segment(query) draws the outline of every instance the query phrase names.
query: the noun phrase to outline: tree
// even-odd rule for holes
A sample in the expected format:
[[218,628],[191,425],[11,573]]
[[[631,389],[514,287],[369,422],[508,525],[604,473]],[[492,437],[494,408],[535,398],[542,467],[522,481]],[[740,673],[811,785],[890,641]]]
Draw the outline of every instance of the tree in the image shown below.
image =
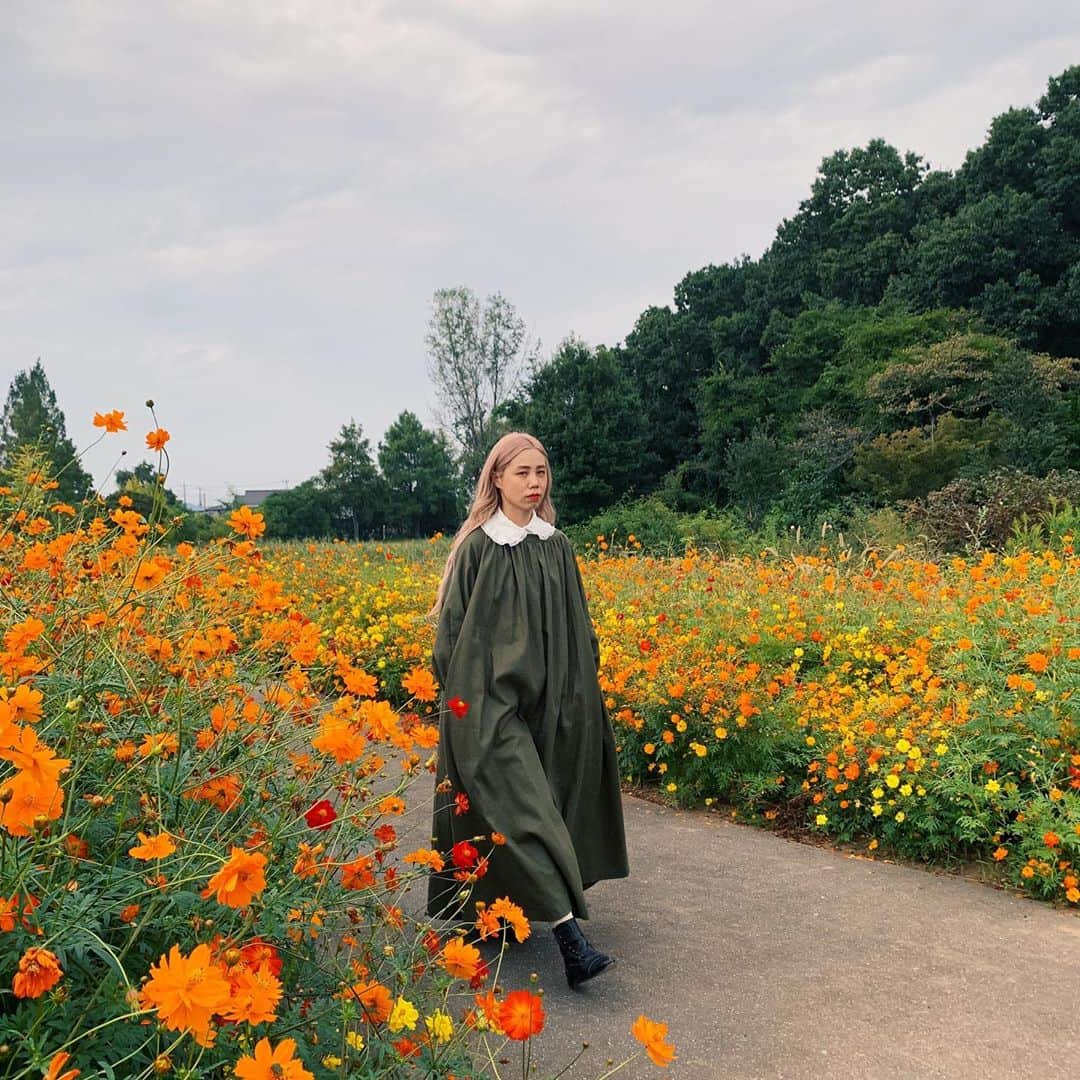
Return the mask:
[[383,499],[381,480],[372,460],[369,440],[363,436],[361,426],[351,419],[329,445],[332,461],[319,473],[319,480],[329,499],[329,509],[337,530],[357,541],[372,530],[381,514]]
[[317,481],[310,479],[286,491],[275,492],[267,497],[259,508],[265,519],[268,537],[279,539],[319,539],[331,536],[333,531],[332,499],[329,492],[321,487]]
[[549,362],[536,372],[526,388],[527,401],[522,414],[524,425],[544,443],[552,463],[553,496],[561,518],[571,523],[583,521],[620,498],[641,491],[642,481],[655,473],[655,464],[649,455],[647,422],[637,389],[612,351],[602,347],[594,351],[578,338],[566,339]]
[[661,476],[698,454],[700,429],[695,405],[700,381],[715,367],[709,324],[686,314],[673,313],[668,307],[651,307],[643,313],[626,339],[623,356],[640,398],[649,434],[648,451],[655,464],[655,473],[651,476],[641,469],[641,481],[644,490],[651,490]]
[[906,273],[894,282],[889,294],[921,311],[934,307],[968,307],[979,314],[988,328],[1017,336],[1025,346],[1040,345],[1053,334],[1039,319],[1041,293],[1057,283],[1075,256],[1075,249],[1062,230],[1060,220],[1044,199],[1007,188],[1002,194],[990,194],[975,202],[966,203],[955,215],[915,229],[916,246],[911,250]]
[[471,480],[476,477],[494,433],[494,415],[502,403],[512,398],[529,366],[537,360],[536,348],[528,339],[525,324],[510,302],[496,292],[481,305],[474,293],[464,286],[435,291],[426,342],[429,358],[429,372],[438,400],[438,422],[451,433],[459,449],[463,470]]
[[451,451],[444,436],[427,430],[412,412],[404,411],[388,428],[379,446],[378,459],[386,491],[386,524],[396,533],[412,537],[429,536],[435,532],[451,528],[459,518],[459,482]]
[[19,372],[11,383],[3,412],[0,416],[0,473],[11,467],[17,448],[29,445],[38,445],[48,458],[49,472],[59,485],[53,494],[58,501],[79,502],[91,492],[94,481],[78,462],[74,445],[67,436],[64,414],[58,406],[56,397],[39,358],[30,370]]

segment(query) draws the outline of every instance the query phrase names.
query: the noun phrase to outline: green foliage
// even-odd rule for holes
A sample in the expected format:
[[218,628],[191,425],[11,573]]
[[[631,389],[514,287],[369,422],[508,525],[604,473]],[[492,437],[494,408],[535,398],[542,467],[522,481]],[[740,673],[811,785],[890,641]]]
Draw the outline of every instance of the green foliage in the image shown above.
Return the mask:
[[957,479],[905,507],[904,518],[909,526],[928,538],[940,550],[953,551],[988,547],[1003,548],[1014,534],[1014,522],[1023,521],[1045,523],[1050,535],[1062,535],[1068,524],[1064,506],[1080,507],[1080,470],[1053,471],[1041,479],[1006,466],[977,477]]
[[698,417],[695,407],[695,388],[714,365],[711,335],[707,322],[686,312],[673,312],[667,308],[652,307],[643,313],[626,339],[622,359],[638,392],[647,437],[645,447],[648,465],[641,470],[644,490],[650,488],[659,478],[696,454],[699,435]]
[[732,513],[711,511],[694,514],[679,514],[654,495],[634,501],[624,501],[613,505],[579,525],[568,527],[566,531],[580,551],[595,551],[602,542],[610,550],[627,548],[657,554],[682,553],[688,546],[703,547],[723,552],[742,550],[749,540],[749,532]]
[[0,477],[7,481],[14,479],[12,471],[19,448],[33,445],[39,447],[44,455],[43,467],[57,483],[54,493],[55,502],[79,503],[93,491],[93,479],[80,465],[73,443],[67,436],[65,419],[39,358],[30,370],[17,373],[10,385],[3,412],[0,416]]
[[276,492],[268,496],[258,508],[264,516],[268,538],[281,539],[321,539],[331,537],[333,530],[332,506],[330,494],[314,480],[309,479],[287,491]]
[[459,483],[452,455],[444,437],[425,429],[413,413],[405,410],[388,428],[378,449],[379,466],[385,486],[385,523],[394,535],[413,537],[429,536],[436,532],[452,529],[460,511],[458,493]]
[[370,440],[363,436],[361,426],[352,420],[342,427],[338,435],[329,445],[331,460],[319,475],[320,482],[328,498],[328,506],[335,531],[339,535],[356,540],[369,535],[379,519],[384,494],[380,478],[371,456]]
[[640,492],[656,470],[648,447],[650,438],[642,403],[635,386],[612,351],[602,347],[594,350],[573,337],[564,342],[548,364],[536,371],[526,389],[527,400],[520,417],[524,427],[542,441],[551,458],[553,481],[553,496],[561,521],[574,524],[587,518],[596,510],[634,492]]
[[980,471],[997,459],[996,451],[1009,429],[1008,422],[998,417],[982,420],[964,420],[947,413],[932,427],[907,429],[878,437],[856,450],[852,482],[858,488],[872,493],[884,502],[919,498],[942,486],[966,469]]

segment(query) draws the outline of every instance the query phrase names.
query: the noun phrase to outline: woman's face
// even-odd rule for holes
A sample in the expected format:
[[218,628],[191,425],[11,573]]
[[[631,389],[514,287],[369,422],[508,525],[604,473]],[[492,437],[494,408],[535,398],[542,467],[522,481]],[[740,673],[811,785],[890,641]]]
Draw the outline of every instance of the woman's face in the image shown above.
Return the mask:
[[547,459],[542,452],[532,448],[527,448],[516,455],[500,473],[494,475],[494,483],[500,494],[501,507],[504,513],[517,524],[523,525],[527,523],[547,492],[549,480]]

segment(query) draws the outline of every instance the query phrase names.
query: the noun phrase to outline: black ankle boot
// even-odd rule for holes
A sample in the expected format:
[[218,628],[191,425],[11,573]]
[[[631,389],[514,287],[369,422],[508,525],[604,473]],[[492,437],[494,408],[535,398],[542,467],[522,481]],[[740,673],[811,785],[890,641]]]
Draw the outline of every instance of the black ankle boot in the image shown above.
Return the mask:
[[569,986],[573,989],[594,977],[613,965],[614,960],[591,946],[584,936],[576,920],[572,918],[552,928],[564,961],[566,975]]

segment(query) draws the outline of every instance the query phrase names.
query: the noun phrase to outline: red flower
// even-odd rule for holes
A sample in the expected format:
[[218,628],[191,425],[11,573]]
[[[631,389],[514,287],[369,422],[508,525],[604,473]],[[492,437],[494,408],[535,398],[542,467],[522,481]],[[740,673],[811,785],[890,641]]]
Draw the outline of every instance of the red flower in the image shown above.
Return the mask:
[[337,817],[336,811],[328,800],[324,799],[315,803],[304,815],[307,824],[313,829],[326,830]]
[[479,857],[479,851],[474,845],[467,841],[460,841],[453,846],[451,854],[453,865],[463,869],[471,869],[476,863]]
[[470,802],[468,796],[463,792],[458,792],[454,798],[455,807],[454,811],[456,815],[461,816],[468,812],[470,808]]
[[447,703],[448,707],[459,720],[464,717],[468,711],[469,707],[468,703],[464,702],[460,697],[454,695]]
[[470,981],[470,988],[474,990],[479,990],[486,981],[490,973],[489,965],[482,957],[476,969],[476,973]]
[[518,990],[510,993],[499,1007],[498,1017],[500,1026],[510,1040],[522,1041],[539,1034],[543,1029],[545,1017],[540,997],[525,990]]

